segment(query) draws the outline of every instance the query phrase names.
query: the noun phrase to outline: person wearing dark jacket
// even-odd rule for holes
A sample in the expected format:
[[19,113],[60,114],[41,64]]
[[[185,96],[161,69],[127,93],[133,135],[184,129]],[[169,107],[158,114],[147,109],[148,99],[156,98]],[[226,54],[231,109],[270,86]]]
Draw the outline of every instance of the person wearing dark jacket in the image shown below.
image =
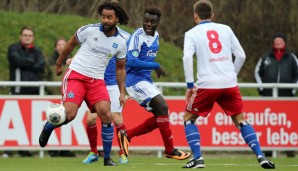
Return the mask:
[[[10,81],[41,81],[41,75],[44,71],[45,65],[45,60],[43,55],[40,49],[34,45],[33,40],[34,42],[34,30],[30,27],[26,26],[21,29],[19,37],[20,41],[18,43],[10,45],[8,49],[8,57],[10,73]],[[11,87],[11,94],[30,95],[35,95],[39,94],[39,87],[25,87],[18,86],[14,87]]]
[[[286,44],[286,35],[283,33],[276,33],[273,37],[273,46],[271,50],[260,59],[256,66],[255,71],[255,78],[258,83],[297,83],[298,75],[298,66],[297,58],[294,53],[288,50]],[[283,89],[279,88],[278,91],[278,97],[290,97],[295,96],[296,89]],[[272,96],[273,93],[271,88],[267,89],[259,88],[259,94],[263,96]],[[287,157],[294,157],[295,155],[294,151],[286,151]],[[265,152],[267,156],[273,154],[270,152]]]
[[[258,83],[297,83],[298,75],[297,58],[294,53],[288,50],[286,46],[286,35],[283,33],[276,33],[273,37],[273,45],[272,49],[261,58],[258,62],[255,68],[255,78]],[[278,96],[286,97],[290,97],[295,96],[296,89],[290,89],[279,88],[278,91]],[[259,94],[263,96],[272,96],[272,88],[259,88]]]
[[[7,55],[9,63],[10,76],[9,81],[41,81],[41,75],[44,71],[45,63],[44,57],[40,49],[34,45],[34,29],[28,26],[26,26],[21,28],[19,38],[19,42],[9,46]],[[39,95],[39,87],[27,87],[17,86],[15,87],[11,87],[10,93],[14,95]],[[33,155],[28,151],[18,151],[19,155],[23,157],[30,157]],[[7,151],[3,154],[7,156],[12,156],[12,153]]]

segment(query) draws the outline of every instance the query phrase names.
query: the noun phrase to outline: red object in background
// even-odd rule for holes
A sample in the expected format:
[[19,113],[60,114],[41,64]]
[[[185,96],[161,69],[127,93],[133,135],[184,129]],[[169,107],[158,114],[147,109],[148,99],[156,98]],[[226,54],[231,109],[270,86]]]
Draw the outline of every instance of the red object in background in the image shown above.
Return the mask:
[[[60,97],[33,97],[23,98],[13,97],[8,97],[4,98],[0,98],[0,149],[40,149],[38,142],[39,135],[45,121],[45,108],[51,103],[60,103]],[[244,105],[245,115],[248,121],[254,128],[257,134],[263,149],[298,149],[298,121],[296,111],[298,111],[298,100],[264,100],[256,99],[254,100],[244,100]],[[199,118],[196,123],[200,131],[202,148],[219,149],[249,149],[242,139],[240,132],[234,125],[230,118],[226,116],[218,105],[215,105],[213,110],[207,118]],[[68,124],[54,131],[46,148],[51,149],[67,149],[71,148],[76,149],[89,149],[89,144],[85,129],[85,115],[87,108],[84,103],[79,111],[75,120]],[[183,118],[185,103],[183,99],[167,99],[169,110],[170,124],[174,137],[174,142],[175,146],[188,148],[184,132]],[[123,115],[126,126],[129,129],[141,123],[147,118],[153,115],[146,111],[133,100],[128,100],[126,105],[123,111]],[[133,138],[129,148],[163,148],[163,144],[162,139],[158,130],[142,136]],[[98,146],[102,146],[100,122],[98,119]],[[116,139],[116,135],[114,135],[113,147],[117,148],[118,146]]]

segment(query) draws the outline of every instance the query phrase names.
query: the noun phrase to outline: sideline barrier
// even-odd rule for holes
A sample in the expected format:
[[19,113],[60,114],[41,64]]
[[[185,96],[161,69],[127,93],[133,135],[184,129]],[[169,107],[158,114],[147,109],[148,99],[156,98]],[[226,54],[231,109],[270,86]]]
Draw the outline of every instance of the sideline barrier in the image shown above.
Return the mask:
[[[85,115],[87,108],[85,104],[82,105],[75,120],[68,124],[56,130],[53,133],[46,148],[40,148],[38,142],[39,135],[45,121],[45,108],[51,103],[61,103],[61,96],[15,96],[0,96],[0,150],[56,150],[60,149],[83,150],[89,150],[89,144],[85,129]],[[244,100],[244,111],[248,120],[255,128],[263,150],[281,151],[288,150],[298,151],[298,123],[296,111],[298,111],[298,98],[265,98],[259,97],[250,98],[246,97]],[[199,127],[202,139],[202,150],[206,150],[249,151],[249,147],[244,143],[239,132],[232,122],[230,118],[225,116],[219,106],[215,105],[209,117],[205,118],[199,118],[196,123]],[[184,136],[183,116],[185,104],[184,97],[165,97],[169,106],[170,124],[174,137],[174,143],[177,148],[189,150],[187,143]],[[158,130],[154,130],[153,132],[133,139],[130,145],[130,150],[157,150],[160,154],[163,149],[163,144]],[[128,129],[133,127],[144,121],[147,118],[153,115],[147,112],[133,100],[128,100],[127,104],[123,112],[124,119]],[[114,135],[113,150],[119,150],[116,139],[116,135]],[[99,149],[103,148],[99,133],[98,140]],[[257,84],[247,83],[251,86],[258,86]],[[55,83],[51,82],[54,87],[58,85]],[[39,82],[35,82],[36,85],[42,85]],[[167,85],[159,83],[166,87]],[[100,125],[98,128],[100,133]]]
[[[28,96],[14,97],[8,96],[0,98],[0,150],[30,149],[35,150],[39,150],[38,138],[45,121],[45,109],[51,103],[61,103],[60,96],[53,97],[47,96],[41,97],[35,96]],[[298,99],[289,100],[285,99],[280,100],[264,99],[244,99],[244,106],[245,114],[249,123],[253,124],[263,148],[267,150],[298,150],[298,120],[295,112],[298,111]],[[196,123],[199,127],[202,139],[202,148],[209,150],[218,150],[222,149],[229,150],[249,150],[241,137],[240,133],[234,125],[229,117],[226,117],[222,110],[216,104],[208,118],[199,118]],[[77,117],[70,123],[56,130],[52,133],[48,145],[44,150],[57,149],[89,149],[89,144],[85,130],[85,114],[88,108],[83,104],[78,113]],[[169,115],[171,128],[173,132],[175,145],[180,148],[185,149],[189,149],[184,136],[183,120],[183,116],[185,104],[184,100],[180,98],[166,98],[169,108]],[[153,114],[147,112],[133,100],[128,100],[127,104],[123,112],[124,119],[128,129],[137,125]],[[142,150],[151,149],[163,149],[163,144],[158,131],[154,130],[152,133],[139,137],[135,137],[131,143],[130,149],[138,149]],[[114,139],[113,146],[118,149],[117,140]],[[98,144],[101,149],[101,140],[99,135]],[[100,126],[98,126],[100,132]]]

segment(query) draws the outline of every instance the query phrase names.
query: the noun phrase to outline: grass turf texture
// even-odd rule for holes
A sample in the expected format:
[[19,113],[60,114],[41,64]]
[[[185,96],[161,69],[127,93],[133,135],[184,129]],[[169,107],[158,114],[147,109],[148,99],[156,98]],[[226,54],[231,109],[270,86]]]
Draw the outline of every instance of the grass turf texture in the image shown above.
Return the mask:
[[[19,171],[38,171],[36,170],[45,171],[80,171],[89,170],[112,171],[117,170],[126,171],[130,171],[134,170],[139,171],[163,171],[168,170],[172,171],[181,170],[186,170],[181,168],[188,160],[183,161],[179,161],[171,159],[163,158],[158,158],[154,156],[131,156],[129,159],[129,163],[122,165],[118,164],[118,156],[111,156],[118,165],[119,166],[111,167],[103,166],[103,159],[101,156],[98,162],[90,164],[82,164],[83,157],[67,158],[48,158],[50,157],[40,158],[37,157],[33,158],[22,158],[18,157],[8,158],[0,158],[0,170]],[[257,161],[254,156],[249,155],[245,156],[240,156],[236,155],[232,156],[228,155],[219,157],[213,156],[205,156],[205,163],[206,167],[203,169],[206,171],[214,171],[218,170],[225,171],[240,171],[263,170],[259,165]],[[277,157],[279,158],[273,158],[273,160],[276,165],[276,170],[281,171],[298,170],[298,161],[297,157],[295,158]]]

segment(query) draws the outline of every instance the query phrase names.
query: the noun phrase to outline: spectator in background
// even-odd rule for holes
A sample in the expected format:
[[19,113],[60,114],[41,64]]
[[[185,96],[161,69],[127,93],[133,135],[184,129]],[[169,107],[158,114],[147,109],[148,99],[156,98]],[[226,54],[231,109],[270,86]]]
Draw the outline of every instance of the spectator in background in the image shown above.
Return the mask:
[[[49,73],[47,75],[47,81],[54,81],[52,69],[51,71],[50,66],[55,66],[57,60],[59,56],[62,52],[67,42],[67,41],[65,38],[61,37],[57,39],[56,40],[54,46],[54,52],[52,56],[48,58],[48,65],[49,65],[47,69]],[[57,156],[64,157],[75,157],[75,153],[71,152],[73,151],[65,150],[60,150],[62,151],[56,150],[50,150],[49,153],[50,156],[53,157],[59,157]],[[48,93],[48,94],[52,94],[52,91],[48,89],[46,89]],[[66,65],[66,60],[61,63],[64,65]],[[71,54],[70,56],[67,58],[71,58]]]
[[[58,38],[55,42],[54,47],[55,47],[53,55],[49,58],[48,62],[50,66],[55,66],[56,62],[56,61],[61,53],[63,49],[67,42],[67,40],[65,38],[61,37],[62,38]],[[66,64],[66,61],[68,59],[64,59],[66,60],[62,62],[62,63],[65,67]],[[70,58],[70,57],[71,56],[67,57]]]
[[[44,71],[45,63],[44,57],[40,49],[34,45],[34,29],[28,26],[26,26],[21,28],[19,37],[20,41],[18,43],[10,45],[8,51],[8,57],[10,73],[10,81],[41,81],[41,75]],[[16,86],[11,88],[10,94],[23,95],[39,95],[39,87],[26,87]]]
[[[56,76],[56,74],[53,74],[54,72],[56,61],[61,53],[67,42],[66,38],[60,37],[56,39],[54,45],[54,50],[53,54],[49,57],[47,62],[46,64],[45,73],[43,76],[43,80],[46,81],[61,81],[61,78]],[[50,95],[55,94],[59,94],[60,92],[60,88],[58,87],[45,87],[45,91]],[[62,63],[63,66],[66,66],[66,60],[71,58],[73,56],[69,55]]]
[[[271,49],[259,60],[255,68],[255,78],[258,84],[259,83],[297,83],[298,75],[298,66],[297,58],[294,53],[288,50],[286,44],[286,34],[278,32],[273,37],[273,45]],[[283,97],[290,97],[295,96],[296,89],[286,89],[278,89],[278,96]],[[272,88],[264,88],[264,90],[261,86],[258,90],[260,95],[265,96],[273,96]],[[293,151],[288,151],[286,156],[293,157],[295,156]],[[267,155],[273,155],[268,152]]]
[[[19,38],[20,42],[10,45],[8,49],[8,55],[7,55],[9,63],[10,75],[10,81],[41,81],[41,75],[44,71],[45,63],[44,57],[40,49],[34,45],[34,31],[32,27],[26,26],[21,28]],[[17,86],[15,87],[11,87],[10,93],[16,95],[39,95],[39,87],[25,87]],[[33,155],[28,151],[18,151],[19,155],[26,157],[30,157]]]
[[[273,37],[273,44],[272,49],[261,58],[258,62],[255,68],[255,78],[258,84],[259,83],[297,83],[298,75],[297,58],[294,53],[288,50],[286,46],[286,35],[283,33],[276,33]],[[278,89],[278,96],[287,97],[291,97],[295,95],[297,89]],[[259,88],[259,94],[263,96],[272,96],[272,88]]]

